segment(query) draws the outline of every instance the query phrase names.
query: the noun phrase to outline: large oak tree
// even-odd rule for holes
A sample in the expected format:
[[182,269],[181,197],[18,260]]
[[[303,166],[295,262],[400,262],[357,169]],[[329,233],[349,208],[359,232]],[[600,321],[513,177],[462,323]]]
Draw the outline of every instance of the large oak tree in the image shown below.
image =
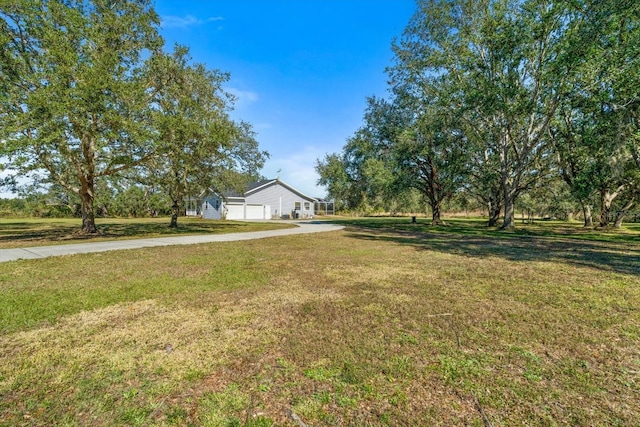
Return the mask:
[[140,164],[153,154],[152,134],[148,123],[149,93],[140,72],[143,56],[162,47],[157,31],[159,20],[148,0],[0,0],[0,154],[6,167],[33,181],[48,185],[55,183],[78,195],[81,201],[82,232],[95,233],[94,204],[96,181]]
[[459,95],[448,106],[451,115],[466,117],[465,133],[470,146],[466,149],[487,153],[498,161],[487,162],[492,167],[497,165],[502,191],[504,211],[503,228],[514,227],[514,208],[517,197],[535,184],[541,169],[547,142],[546,137],[548,126],[555,113],[571,70],[571,62],[562,53],[563,34],[573,23],[572,17],[563,13],[556,3],[544,1],[497,0],[469,1],[430,0],[419,2],[419,8],[407,27],[403,36],[395,46],[397,61],[393,73],[396,84],[412,85],[417,87],[430,86],[437,89],[445,85],[449,91]]
[[158,54],[148,60],[145,72],[151,89],[152,109],[150,122],[153,128],[156,155],[141,168],[137,168],[138,176],[144,183],[162,188],[172,201],[171,227],[177,227],[178,216],[182,213],[185,197],[197,195],[204,190],[212,189],[219,192],[230,189],[243,189],[248,180],[255,180],[268,154],[260,150],[251,127],[245,123],[235,123],[228,115],[233,99],[222,88],[222,84],[227,81],[228,75],[215,70],[210,70],[201,64],[191,64],[187,47],[176,46],[172,54]]

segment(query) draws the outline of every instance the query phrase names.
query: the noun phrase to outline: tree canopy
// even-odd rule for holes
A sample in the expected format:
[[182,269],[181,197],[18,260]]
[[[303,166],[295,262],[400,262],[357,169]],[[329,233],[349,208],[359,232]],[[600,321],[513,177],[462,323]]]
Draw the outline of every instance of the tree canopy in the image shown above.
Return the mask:
[[231,97],[222,90],[222,85],[228,78],[227,74],[209,70],[203,64],[189,65],[188,48],[176,45],[173,54],[157,54],[149,60],[145,71],[152,89],[152,109],[150,122],[155,132],[155,156],[138,170],[141,181],[164,189],[172,203],[172,213],[171,226],[176,228],[178,216],[182,210],[185,196],[194,196],[204,190],[213,189],[219,192],[229,189],[243,187],[247,180],[256,178],[268,153],[260,151],[250,126],[245,123],[234,123],[227,114],[230,107]]
[[[163,187],[178,206],[189,184],[209,186],[215,179],[205,179],[206,174],[232,181],[231,177],[257,173],[267,154],[259,150],[250,126],[244,123],[233,123],[226,114],[234,101],[221,92],[221,85],[227,78],[224,73],[209,70],[202,65],[190,65],[186,47],[177,47],[173,55],[162,52],[163,42],[158,33],[159,19],[149,0],[114,1],[110,0],[0,0],[0,157],[3,167],[28,180],[28,185],[58,186],[80,197],[83,232],[96,233],[94,202],[100,182],[103,188],[125,176],[155,176],[152,185]],[[177,179],[179,174],[187,175],[188,179]]]
[[[553,177],[562,177],[571,199],[582,206],[586,225],[594,198],[599,199],[600,225],[607,225],[611,219],[612,202],[618,199],[617,216],[628,212],[637,195],[640,152],[638,125],[640,55],[639,48],[640,5],[632,1],[504,0],[421,0],[401,37],[392,44],[395,60],[388,69],[390,94],[387,111],[395,111],[396,121],[378,115],[366,114],[363,129],[377,129],[390,136],[378,158],[389,169],[397,186],[420,188],[434,213],[433,222],[438,223],[439,204],[457,193],[466,192],[486,206],[490,225],[495,225],[501,212],[503,229],[513,227],[516,206],[521,195],[549,185]],[[320,168],[321,183],[332,183]]]
[[0,66],[5,90],[1,104],[0,127],[2,142],[2,154],[8,158],[9,165],[21,174],[44,183],[55,183],[79,195],[82,203],[83,231],[91,233],[96,231],[93,204],[96,179],[116,174],[132,165],[145,161],[152,152],[152,142],[144,116],[148,102],[139,72],[142,52],[158,50],[161,41],[156,30],[158,19],[148,1],[114,2],[99,0],[93,1],[46,2],[21,0],[17,2],[3,2],[0,12],[1,50]]

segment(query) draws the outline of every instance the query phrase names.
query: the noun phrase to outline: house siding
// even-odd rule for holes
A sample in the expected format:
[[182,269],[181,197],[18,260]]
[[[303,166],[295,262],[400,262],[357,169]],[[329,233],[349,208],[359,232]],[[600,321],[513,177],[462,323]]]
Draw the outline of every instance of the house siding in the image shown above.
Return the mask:
[[207,219],[221,219],[223,206],[222,200],[217,194],[213,194],[204,198],[201,209],[202,214],[202,218]]
[[[255,204],[269,205],[272,217],[280,218],[283,215],[293,215],[296,202],[300,202],[300,218],[314,216],[314,203],[315,199],[308,197],[293,191],[276,181],[275,181],[246,195],[246,203]],[[308,209],[305,209],[305,202],[308,202]]]

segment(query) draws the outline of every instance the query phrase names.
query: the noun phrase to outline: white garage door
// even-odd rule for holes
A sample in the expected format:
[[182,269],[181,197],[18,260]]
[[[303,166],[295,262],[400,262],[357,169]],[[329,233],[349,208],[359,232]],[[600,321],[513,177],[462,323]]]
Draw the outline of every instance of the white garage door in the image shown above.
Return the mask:
[[246,219],[251,220],[264,219],[264,206],[262,205],[246,205]]
[[244,205],[240,204],[226,204],[227,211],[226,215],[226,219],[229,220],[239,220],[244,219]]

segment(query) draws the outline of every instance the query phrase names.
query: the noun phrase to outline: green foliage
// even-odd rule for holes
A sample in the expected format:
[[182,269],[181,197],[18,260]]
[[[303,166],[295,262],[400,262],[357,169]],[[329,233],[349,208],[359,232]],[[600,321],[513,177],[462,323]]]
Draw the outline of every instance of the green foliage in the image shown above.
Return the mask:
[[577,71],[571,81],[572,89],[562,102],[557,119],[553,123],[551,135],[555,148],[562,177],[570,187],[573,197],[584,205],[589,206],[594,195],[598,197],[600,215],[599,226],[606,226],[614,217],[612,210],[618,210],[617,224],[621,212],[627,212],[635,199],[639,182],[637,174],[640,165],[633,156],[638,152],[634,140],[638,127],[639,88],[633,81],[637,80],[640,69],[640,59],[638,55],[638,44],[640,40],[640,6],[635,2],[604,2],[593,6],[588,13],[581,17],[583,23],[571,36],[587,46],[588,54],[576,67]]
[[[16,175],[26,178],[30,187],[48,192],[53,185],[78,198],[84,232],[96,232],[95,215],[108,215],[110,210],[134,216],[161,210],[158,198],[152,203],[149,195],[160,187],[172,201],[175,226],[184,195],[212,187],[218,190],[238,187],[255,178],[267,155],[261,151],[249,124],[232,122],[228,116],[233,99],[220,88],[228,78],[228,74],[209,70],[199,64],[191,65],[187,47],[176,46],[173,55],[161,52],[162,41],[157,31],[159,19],[148,0],[113,2],[107,0],[65,1],[1,0],[0,6],[0,142],[1,167],[13,173],[2,181],[5,186],[17,187]],[[145,185],[144,189],[126,186],[124,192],[119,191],[125,174]],[[121,203],[131,203],[128,213]]]
[[[420,99],[403,92],[406,88],[398,88],[396,101],[405,111],[404,116],[410,118],[405,121],[405,129],[393,146],[393,155],[397,163],[400,182],[420,192],[428,200],[432,215],[432,224],[437,224],[441,222],[440,216],[443,203],[447,202],[462,186],[466,175],[467,155],[463,148],[467,141],[461,132],[457,130],[455,125],[446,114],[442,114],[443,108],[431,102],[431,95]],[[419,115],[411,112],[420,111]]]
[[[617,227],[632,210],[640,193],[640,90],[637,82],[640,70],[640,5],[636,2],[614,2],[519,0],[421,0],[402,36],[393,45],[396,60],[389,69],[391,100],[370,99],[365,114],[365,124],[346,144],[342,153],[320,163],[321,184],[350,200],[349,205],[388,205],[391,196],[411,186],[422,192],[433,211],[433,223],[438,222],[440,208],[460,191],[484,204],[491,225],[496,225],[502,212],[504,229],[515,226],[515,206],[565,216],[579,204],[586,225],[591,225],[591,205],[598,205],[601,227],[614,221]],[[560,176],[570,189],[559,191],[556,176]],[[553,195],[553,203],[546,203],[540,195]]]
[[177,218],[183,210],[183,199],[211,188],[219,192],[230,189],[239,189],[257,175],[257,171],[262,167],[268,154],[259,150],[251,127],[245,123],[234,123],[227,114],[232,104],[231,96],[222,91],[222,84],[229,79],[227,75],[216,70],[212,71],[199,64],[191,65],[187,47],[175,46],[173,54],[156,54],[146,63],[145,75],[153,89],[151,123],[157,134],[155,141],[155,157],[139,171],[138,179],[146,184],[161,187],[172,203],[172,226],[177,226]]
[[[170,203],[165,195],[148,187],[132,186],[122,188],[100,185],[99,190],[95,199],[97,217],[143,217],[166,216],[170,214]],[[73,218],[81,217],[81,205],[79,196],[66,190],[58,185],[53,185],[45,192],[25,192],[21,197],[10,199],[0,199],[0,215],[7,217]]]
[[402,175],[397,157],[399,142],[404,129],[405,112],[396,105],[377,98],[367,99],[368,106],[364,116],[365,125],[350,138],[340,154],[330,154],[316,164],[316,170],[320,176],[318,184],[327,186],[330,198],[334,198],[339,205],[338,209],[343,210],[347,209],[366,213],[385,212],[418,212],[424,210],[422,201],[415,191],[416,186],[408,182],[406,175]]
[[3,94],[0,100],[0,154],[6,156],[8,166],[18,174],[31,178],[35,184],[57,184],[80,197],[84,232],[95,232],[93,200],[96,181],[142,162],[151,150],[148,127],[142,119],[149,104],[144,84],[138,71],[143,53],[159,49],[161,42],[156,30],[159,19],[146,0],[113,3],[105,0],[62,2],[21,0],[17,2],[3,1],[0,5],[0,65]]
[[[542,2],[502,0],[481,2],[447,1],[421,2],[419,10],[409,24],[402,39],[394,47],[398,60],[392,71],[393,83],[427,101],[431,96],[449,120],[446,124],[449,131],[463,139],[465,150],[475,161],[473,167],[479,170],[469,182],[480,186],[476,192],[489,199],[498,195],[496,191],[487,192],[486,188],[500,187],[504,210],[504,228],[513,226],[514,204],[519,194],[535,185],[545,170],[546,134],[550,118],[554,115],[567,73],[552,75],[549,70],[560,67],[556,53],[563,33],[572,23],[561,18],[561,10]],[[499,178],[498,183],[493,185],[485,180]]]
[[351,181],[346,169],[342,156],[335,153],[325,155],[324,159],[317,159],[315,169],[319,176],[318,184],[326,187],[329,199],[335,200],[335,210],[344,210],[356,204],[353,199],[353,193],[351,190]]
[[123,189],[119,191],[109,200],[108,207],[108,212],[110,216],[125,217],[138,217],[165,216],[170,214],[170,202],[165,195],[158,191],[154,191],[148,187],[143,187],[134,185]]

